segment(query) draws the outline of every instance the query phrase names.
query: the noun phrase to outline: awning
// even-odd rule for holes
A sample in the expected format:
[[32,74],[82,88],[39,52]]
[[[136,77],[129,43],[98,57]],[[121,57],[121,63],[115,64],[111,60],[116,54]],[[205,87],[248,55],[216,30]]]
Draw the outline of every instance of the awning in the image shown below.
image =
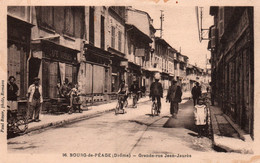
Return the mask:
[[110,55],[111,59],[114,59],[122,61],[127,61],[126,57],[125,59],[125,54],[110,47],[109,46],[108,51]]

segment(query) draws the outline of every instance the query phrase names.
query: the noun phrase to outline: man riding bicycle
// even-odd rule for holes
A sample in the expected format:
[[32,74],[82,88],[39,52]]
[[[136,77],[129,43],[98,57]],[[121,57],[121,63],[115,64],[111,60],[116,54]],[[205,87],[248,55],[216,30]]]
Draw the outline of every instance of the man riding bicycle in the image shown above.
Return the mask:
[[128,95],[127,92],[128,94],[127,89],[127,85],[126,85],[124,80],[122,80],[121,85],[120,83],[118,94],[120,95],[124,95],[123,101],[125,102],[127,99]]
[[158,111],[160,114],[161,104],[161,99],[163,96],[163,90],[162,85],[159,81],[160,77],[160,74],[158,73],[156,73],[154,77],[155,77],[155,82],[152,83],[150,89],[150,93],[149,97],[153,99],[152,100],[153,102],[156,98],[158,105],[159,111]]
[[139,97],[138,98],[138,94],[140,90],[139,86],[137,81],[134,81],[133,84],[132,83],[130,90],[132,94],[133,92],[133,107],[136,107],[137,102]]

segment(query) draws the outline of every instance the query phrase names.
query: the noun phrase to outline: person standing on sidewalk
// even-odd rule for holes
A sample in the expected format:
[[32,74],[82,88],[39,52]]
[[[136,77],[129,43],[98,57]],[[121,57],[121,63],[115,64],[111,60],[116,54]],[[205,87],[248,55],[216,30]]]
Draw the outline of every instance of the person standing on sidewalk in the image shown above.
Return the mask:
[[14,76],[10,76],[8,80],[7,87],[7,114],[8,120],[11,116],[15,116],[15,112],[14,114],[12,111],[16,112],[18,109],[18,101],[17,103],[18,91],[19,89],[15,82],[15,78]]
[[201,93],[201,87],[200,87],[198,82],[196,82],[196,85],[192,88],[192,92],[191,90],[193,100],[194,106],[197,104],[198,104],[198,100],[201,95],[202,91]]
[[[36,122],[38,122],[40,121],[39,116],[40,112],[40,108],[43,101],[42,92],[42,87],[39,83],[40,79],[37,77],[34,78],[34,82],[33,84],[29,86],[27,96],[29,98],[28,101],[29,106],[27,110],[27,120],[31,119]],[[34,120],[33,117],[33,113],[34,115]]]
[[7,87],[7,100],[8,104],[7,104],[10,108],[10,110],[17,110],[18,105],[17,103],[18,91],[19,89],[15,82],[15,78],[14,76],[10,76],[8,80]]
[[178,111],[179,109],[179,104],[177,104],[181,102],[181,98],[182,94],[181,87],[177,85],[177,81],[176,80],[172,80],[172,83],[168,90],[168,93],[166,98],[166,102],[169,101],[170,103],[170,112],[172,115],[172,117],[177,118]]
[[155,82],[152,83],[150,87],[150,93],[149,97],[153,99],[152,100],[153,102],[156,98],[158,104],[159,110],[158,112],[160,113],[161,105],[161,98],[163,98],[163,89],[162,85],[159,81],[160,77],[160,74],[158,73],[156,73],[154,77],[155,77]]

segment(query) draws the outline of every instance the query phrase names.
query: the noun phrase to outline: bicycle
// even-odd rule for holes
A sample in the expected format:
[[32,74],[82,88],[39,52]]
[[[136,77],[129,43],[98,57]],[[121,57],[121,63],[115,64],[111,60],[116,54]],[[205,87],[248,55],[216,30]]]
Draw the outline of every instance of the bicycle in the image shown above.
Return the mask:
[[138,93],[133,93],[133,108],[134,108],[138,107],[136,106],[140,96],[141,91],[136,92]]
[[[16,111],[10,110],[8,110],[7,115],[8,119],[7,120],[7,129],[8,135],[13,134],[20,134],[24,133],[28,129],[28,125],[27,120],[24,115],[15,110]],[[6,107],[10,108],[9,106]]]
[[122,110],[122,114],[126,113],[125,112],[124,106],[125,107],[127,107],[128,104],[126,99],[125,101],[125,94],[118,94],[118,101],[117,105],[115,109],[115,114],[119,114],[120,112],[120,110]]
[[153,102],[151,110],[151,115],[153,116],[157,115],[158,117],[160,114],[160,112],[158,104],[156,97],[155,100]]

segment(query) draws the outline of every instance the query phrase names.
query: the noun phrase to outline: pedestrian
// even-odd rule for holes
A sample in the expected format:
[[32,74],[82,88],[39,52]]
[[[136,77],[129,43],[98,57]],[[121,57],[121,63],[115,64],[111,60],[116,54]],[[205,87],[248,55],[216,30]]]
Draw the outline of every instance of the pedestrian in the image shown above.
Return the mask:
[[142,86],[142,97],[145,97],[146,95],[146,86]]
[[192,92],[191,90],[193,100],[194,106],[198,103],[198,100],[201,95],[201,87],[200,87],[198,82],[196,82],[196,85],[192,88]]
[[158,73],[156,73],[154,77],[155,77],[155,82],[152,83],[150,87],[150,93],[149,97],[153,99],[152,100],[153,102],[156,98],[159,110],[158,113],[160,113],[161,105],[161,98],[163,98],[163,88],[161,83],[159,82],[160,78],[160,74]]
[[75,84],[70,91],[68,96],[70,97],[69,113],[70,114],[72,113],[73,109],[76,109],[72,107],[74,106],[72,105],[79,107],[79,108],[76,108],[80,111],[79,112],[83,111],[81,110],[79,105],[80,103],[80,97],[79,99],[80,92],[78,88],[78,84]]
[[8,119],[12,116],[17,116],[12,112],[17,112],[18,108],[18,101],[17,103],[18,91],[19,89],[15,82],[16,80],[14,76],[10,76],[8,80],[7,87],[7,109],[8,115],[7,113]]
[[167,96],[166,98],[166,102],[169,101],[170,103],[170,112],[172,115],[172,117],[177,118],[178,111],[179,109],[179,104],[177,104],[181,102],[181,98],[182,94],[181,87],[177,85],[177,81],[176,80],[172,80],[172,83],[168,90]]
[[[29,119],[32,119],[32,121],[38,122],[40,121],[39,117],[41,105],[43,102],[42,90],[42,86],[39,83],[40,79],[37,77],[35,77],[33,81],[35,82],[29,86],[27,96],[29,98],[28,101],[29,107],[28,105],[27,114],[27,121],[29,121]],[[34,114],[34,119],[33,117]]]
[[207,119],[207,108],[203,100],[201,99],[199,99],[198,101],[198,105],[197,103],[194,108],[195,108],[194,112],[195,124],[197,127],[198,133],[198,137],[202,137],[203,129],[205,128]]
[[70,83],[68,79],[69,78],[65,78],[65,80],[60,87],[58,84],[58,86],[60,94],[61,97],[65,97],[66,98],[67,97],[69,92],[70,92]]

